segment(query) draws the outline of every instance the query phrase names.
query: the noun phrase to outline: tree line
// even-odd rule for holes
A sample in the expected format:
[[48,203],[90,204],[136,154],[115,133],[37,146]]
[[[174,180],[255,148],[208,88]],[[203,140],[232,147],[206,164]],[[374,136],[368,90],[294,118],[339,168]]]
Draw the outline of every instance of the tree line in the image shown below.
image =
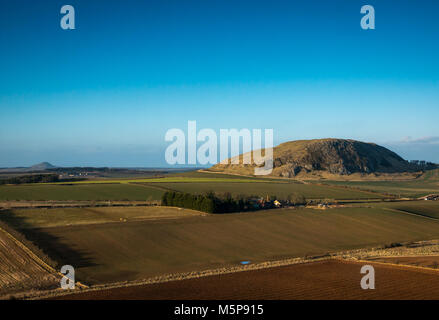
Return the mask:
[[209,213],[227,213],[257,210],[252,204],[249,198],[242,197],[234,198],[228,193],[221,195],[216,194],[212,192],[208,192],[204,194],[194,194],[171,191],[163,193],[162,200],[162,205],[167,206],[173,206],[191,209]]
[[14,177],[9,178],[0,180],[0,185],[3,184],[16,184],[37,183],[59,182],[59,176],[56,174],[37,174],[33,175],[26,175]]
[[289,195],[287,199],[283,200],[274,195],[269,196],[265,199],[258,196],[250,196],[240,195],[233,197],[229,192],[221,194],[210,192],[202,194],[193,194],[174,191],[168,191],[163,194],[161,204],[164,206],[172,206],[191,209],[209,213],[228,213],[250,211],[273,208],[276,207],[273,200],[277,200],[281,206],[295,206],[307,204],[307,200],[301,195],[293,194]]

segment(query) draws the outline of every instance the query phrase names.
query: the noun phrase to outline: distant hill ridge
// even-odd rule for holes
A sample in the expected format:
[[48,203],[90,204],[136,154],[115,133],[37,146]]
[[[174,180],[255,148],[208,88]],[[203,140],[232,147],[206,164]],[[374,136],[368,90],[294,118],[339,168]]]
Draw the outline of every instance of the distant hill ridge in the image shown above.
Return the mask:
[[54,168],[57,168],[48,162],[42,162],[31,166],[30,169],[35,170],[42,170]]
[[[420,169],[419,167],[410,163],[395,153],[386,148],[373,143],[367,143],[353,140],[326,138],[328,139],[300,140],[283,143],[273,148],[273,156],[274,164],[272,176],[288,177],[289,178],[313,172],[324,172],[335,175],[349,175],[355,173],[367,174],[378,173],[395,173],[412,172]],[[226,165],[218,164],[209,169],[212,171],[218,171],[234,173],[251,174],[256,165]]]
[[40,172],[45,171],[50,169],[59,168],[47,162],[43,162],[34,165],[30,167],[18,167],[4,168],[0,168],[0,173],[17,173],[36,172]]

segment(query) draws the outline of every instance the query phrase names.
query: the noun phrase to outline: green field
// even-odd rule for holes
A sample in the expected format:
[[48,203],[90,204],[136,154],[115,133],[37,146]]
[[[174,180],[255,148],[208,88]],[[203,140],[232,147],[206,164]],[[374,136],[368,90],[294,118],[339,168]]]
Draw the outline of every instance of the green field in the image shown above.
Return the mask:
[[371,199],[384,198],[381,194],[337,187],[303,183],[292,181],[251,178],[246,178],[216,174],[198,173],[194,176],[177,176],[160,178],[142,179],[94,180],[69,183],[44,183],[20,185],[0,185],[0,200],[160,200],[163,193],[167,190],[173,190],[192,193],[200,193],[211,191],[222,193],[229,192],[235,195],[253,195],[260,196],[275,195],[283,200],[293,193],[300,194],[309,199],[323,199],[327,198],[343,200],[360,199]]
[[183,172],[168,174],[167,177],[173,177],[196,178],[218,178],[225,179],[223,178],[232,179],[237,179],[258,180],[267,182],[268,181],[285,182],[288,180],[274,177],[266,176],[243,176],[230,174],[210,172],[194,171],[186,171],[188,172]]
[[35,185],[0,185],[0,200],[156,200],[160,199],[164,191],[157,188],[149,187],[144,185],[124,184],[94,184],[66,185],[37,184]]
[[403,201],[405,202],[381,203],[377,204],[373,204],[372,206],[380,208],[384,207],[409,213],[432,218],[439,219],[439,201]]
[[202,183],[204,182],[178,183],[156,183],[159,186],[178,191],[192,193],[202,193],[208,191],[212,191],[222,193],[229,192],[235,195],[255,195],[259,196],[274,195],[282,199],[286,199],[288,195],[295,193],[300,194],[309,199],[325,199],[325,198],[345,200],[356,199],[361,199],[384,198],[381,194],[367,192],[330,186],[326,186],[310,184],[305,184],[297,182],[293,182],[277,181],[279,182],[238,183],[222,182]]
[[[98,212],[90,212],[82,209],[66,210],[50,209],[50,213],[29,210],[9,211],[7,219],[30,235],[34,241],[61,264],[72,264],[76,269],[78,279],[88,283],[99,283],[140,279],[160,274],[189,271],[235,265],[244,260],[255,262],[292,257],[323,254],[342,250],[375,246],[397,242],[433,239],[439,237],[439,222],[419,216],[394,211],[379,207],[351,207],[323,210],[303,209],[280,209],[248,213],[200,216],[189,216],[179,219],[142,220],[142,215],[151,216],[148,210],[153,208],[144,208],[143,213],[126,213],[127,222],[74,225],[86,220],[96,222],[100,214],[105,215],[104,221],[117,221],[121,216],[121,211],[101,207]],[[166,207],[170,216],[181,216],[181,210]],[[134,214],[136,221],[129,221]],[[51,218],[56,215],[60,215],[57,219]]]
[[179,218],[202,215],[204,214],[200,212],[188,209],[178,209],[156,206],[135,206],[131,207],[95,207],[73,208],[39,209],[17,209],[0,211],[0,220],[5,222],[18,229],[40,228],[66,226],[92,224],[129,222],[147,220],[162,219]]
[[95,184],[117,184],[140,183],[158,183],[165,182],[172,183],[187,182],[185,183],[200,182],[206,183],[213,182],[229,182],[231,183],[248,182],[254,183],[259,182],[264,182],[267,180],[257,179],[253,179],[242,177],[235,178],[219,177],[183,177],[177,176],[175,177],[149,178],[129,179],[107,179],[85,180],[69,182],[68,183],[64,182],[36,183],[39,185],[72,185]]
[[418,179],[402,181],[324,181],[324,185],[316,182],[304,183],[289,180],[251,177],[244,177],[221,174],[197,172],[178,173],[160,178],[89,180],[66,183],[36,184],[22,185],[0,185],[0,200],[159,200],[164,191],[171,190],[193,193],[200,193],[211,191],[222,193],[229,192],[235,195],[244,195],[269,196],[274,195],[281,199],[285,199],[292,193],[300,194],[309,199],[363,200],[384,198],[388,194],[405,197],[418,197],[426,194],[439,192],[439,169],[428,172]]
[[411,180],[397,181],[324,181],[325,184],[328,184],[342,186],[353,187],[365,190],[369,190],[382,193],[388,193],[403,197],[420,197],[427,194],[435,193],[439,193],[439,169],[429,171],[419,178]]

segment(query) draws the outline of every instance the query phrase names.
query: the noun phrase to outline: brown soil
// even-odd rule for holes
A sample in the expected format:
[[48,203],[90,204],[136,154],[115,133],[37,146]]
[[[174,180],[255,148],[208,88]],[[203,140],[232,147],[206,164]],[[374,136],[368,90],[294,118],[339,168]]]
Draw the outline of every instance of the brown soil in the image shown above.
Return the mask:
[[53,270],[12,236],[4,230],[0,228],[0,299],[12,298],[12,295],[19,295],[24,292],[30,292],[48,289],[52,289],[59,286],[59,278]]
[[388,257],[372,258],[368,260],[374,261],[381,262],[404,265],[423,267],[437,269],[439,270],[439,256],[426,256],[404,257],[398,256],[400,257]]
[[267,299],[410,299],[439,299],[439,272],[434,270],[419,269],[407,267],[369,263],[375,266],[376,290],[363,290],[360,286],[362,275],[359,270],[366,263],[337,260],[326,260],[317,262],[249,271],[154,284],[85,292],[78,294],[59,297],[57,299],[95,299],[99,300],[108,299],[209,299]]

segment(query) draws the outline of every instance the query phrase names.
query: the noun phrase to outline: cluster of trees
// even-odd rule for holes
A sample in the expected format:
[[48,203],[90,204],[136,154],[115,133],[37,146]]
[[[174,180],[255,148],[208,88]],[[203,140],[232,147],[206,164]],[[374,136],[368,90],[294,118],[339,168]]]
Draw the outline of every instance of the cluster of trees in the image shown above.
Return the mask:
[[205,195],[193,195],[188,193],[184,193],[178,192],[171,191],[163,193],[162,200],[161,204],[165,206],[173,206],[187,208],[201,211],[210,213],[214,213],[215,211],[214,197],[207,194]]
[[422,160],[411,160],[409,163],[422,168],[426,168],[428,169],[437,167],[437,165],[431,162],[426,161]]
[[211,213],[227,213],[247,211],[258,209],[250,202],[250,198],[241,196],[233,198],[229,192],[222,195],[219,195],[212,192],[208,192],[204,194],[197,195],[193,194],[170,191],[164,193],[162,197],[162,205],[167,206],[173,206],[186,208]]
[[300,205],[306,205],[308,201],[307,200],[304,196],[300,194],[292,193],[287,198],[287,203],[290,205],[295,205],[293,206]]
[[219,193],[208,192],[204,194],[194,194],[171,191],[163,193],[161,205],[166,206],[173,206],[191,209],[211,213],[229,213],[236,212],[253,211],[261,209],[275,208],[274,200],[280,201],[282,205],[290,206],[303,205],[307,204],[307,200],[302,195],[292,194],[285,200],[281,200],[274,195],[270,196],[265,199],[257,196],[249,196],[239,195],[234,197],[229,193],[217,194]]
[[54,182],[58,182],[59,178],[57,174],[36,174],[34,175],[26,175],[9,178],[0,180],[0,184],[16,184],[35,183]]

